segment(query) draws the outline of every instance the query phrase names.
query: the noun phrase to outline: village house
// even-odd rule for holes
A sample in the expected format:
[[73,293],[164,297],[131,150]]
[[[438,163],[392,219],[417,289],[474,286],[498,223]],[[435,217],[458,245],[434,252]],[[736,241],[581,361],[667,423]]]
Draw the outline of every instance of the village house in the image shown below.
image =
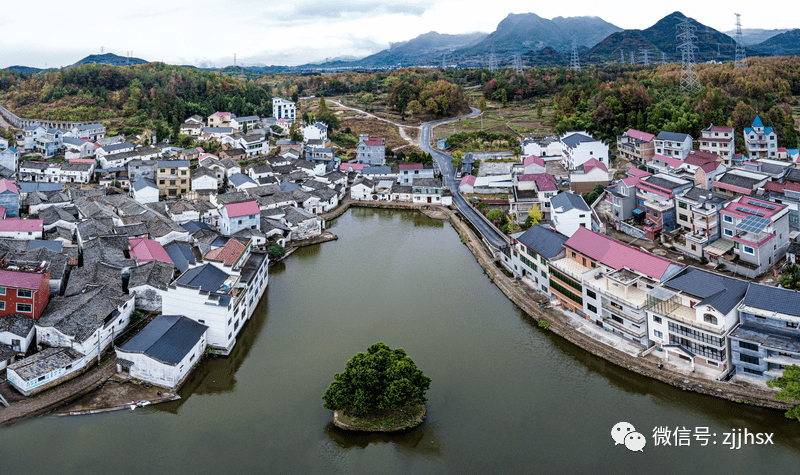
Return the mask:
[[311,140],[320,140],[327,141],[328,137],[328,128],[326,124],[318,121],[303,128],[303,139],[307,144]]
[[769,176],[763,174],[737,168],[728,170],[710,184],[716,192],[733,197],[743,194],[748,195],[764,187],[769,180]]
[[21,360],[8,366],[7,373],[9,383],[18,391],[26,397],[62,383],[76,376],[87,364],[91,359],[71,348],[47,348],[29,357]]
[[21,240],[43,239],[43,222],[41,219],[23,218],[7,218],[0,220],[0,238],[3,237]]
[[[100,148],[96,150],[95,155],[100,164],[101,168],[105,169],[110,168],[116,165],[123,166],[119,164],[111,164],[109,160],[113,160],[113,155],[122,153],[131,152],[134,150],[134,144],[127,142],[122,142],[109,145]],[[134,156],[130,156],[132,160]]]
[[259,118],[258,116],[241,116],[243,117],[232,116],[230,123],[232,127],[243,132],[250,132],[258,128]]
[[106,127],[99,123],[91,123],[76,126],[71,129],[70,133],[72,137],[80,139],[86,139],[92,141],[96,141],[105,137]]
[[273,117],[278,120],[283,119],[289,122],[292,122],[296,120],[296,106],[294,102],[278,97],[273,97],[272,101],[273,103]]
[[424,168],[423,163],[401,163],[399,166],[398,184],[405,186],[412,186],[415,179],[420,178],[426,178],[430,179],[434,178],[434,172],[433,168]]
[[[529,175],[545,173],[546,171],[546,166],[545,161],[541,158],[535,155],[531,155],[523,159],[522,167],[519,174],[525,174]],[[515,166],[515,169],[513,173],[517,173],[519,167]]]
[[609,172],[607,167],[601,162],[596,159],[591,159],[571,170],[569,175],[570,179],[570,187],[573,193],[580,194],[585,194],[590,192],[598,185],[605,187],[609,184]]
[[84,139],[69,137],[64,137],[62,140],[62,144],[65,149],[65,159],[77,159],[94,156],[95,152],[95,148],[94,143]]
[[232,114],[229,112],[222,112],[218,111],[211,115],[207,119],[207,123],[209,127],[232,127],[231,122]]
[[205,350],[208,327],[184,316],[173,316],[159,315],[135,336],[116,349],[118,372],[128,372],[132,377],[172,391],[176,390],[186,378],[194,366],[201,360]]
[[[18,353],[26,354],[35,337],[34,320],[27,316],[18,314],[14,314],[0,318],[0,346],[4,345],[10,349],[14,355]],[[12,356],[8,359],[0,358],[0,371],[2,371],[7,363],[13,362],[14,356]]]
[[151,180],[145,178],[141,178],[135,181],[131,184],[131,195],[136,201],[142,204],[151,203],[155,203],[159,201],[159,187]]
[[733,127],[721,126],[716,126],[712,124],[701,131],[701,137],[698,139],[699,143],[699,150],[701,151],[714,153],[720,156],[724,164],[729,167],[732,165],[732,158],[735,152],[735,144],[734,131]]
[[736,374],[766,380],[782,377],[786,367],[790,365],[800,365],[800,303],[797,292],[787,289],[752,283],[748,287],[743,301],[738,307],[740,322],[730,334],[731,363]]
[[450,206],[452,203],[452,195],[447,191],[446,193],[440,179],[434,178],[420,178],[414,180],[412,185],[412,194],[413,202],[418,203],[425,203],[440,204],[444,206]]
[[617,136],[617,153],[619,157],[638,165],[649,162],[655,153],[655,135],[640,131],[630,128],[621,135]]
[[549,285],[548,262],[565,256],[564,243],[569,239],[565,236],[539,225],[534,225],[526,231],[512,235],[512,245],[503,249],[502,254],[502,262],[509,271],[535,289],[549,295]]
[[748,286],[748,282],[688,267],[661,285],[647,291],[647,322],[649,337],[662,352],[664,359],[677,363],[688,362],[691,371],[700,366],[721,380],[731,369],[728,337],[739,321],[738,306],[745,296]]
[[190,163],[188,160],[159,160],[157,164],[156,179],[161,195],[172,196],[179,196],[189,192],[191,186]]
[[592,217],[592,211],[581,196],[564,192],[556,195],[550,198],[551,208],[551,219],[556,230],[563,235],[570,237],[581,227],[591,229]]
[[667,174],[659,173],[640,178],[636,186],[637,210],[633,212],[638,223],[642,224],[646,239],[653,240],[663,232],[671,232],[677,228],[674,198],[676,194],[692,186],[692,182]]
[[593,138],[585,132],[567,132],[561,138],[562,152],[562,165],[568,170],[574,170],[579,166],[592,159],[596,159],[607,167],[609,162],[608,153],[609,148],[607,144]]
[[[558,193],[558,189],[555,178],[551,175],[546,173],[538,174],[526,174],[514,177],[514,185],[512,189],[512,193],[509,197],[509,211],[511,215],[516,217],[516,221],[523,222],[527,219],[529,209],[535,205],[539,207],[544,220],[551,220],[551,198]],[[474,183],[475,179],[470,180],[466,176],[462,183],[466,180]]]
[[371,138],[367,135],[363,134],[359,136],[359,141],[356,146],[357,160],[360,163],[368,163],[373,166],[381,166],[385,164],[385,139],[380,137],[375,137]]
[[[719,211],[729,202],[731,198],[697,186],[693,186],[675,195],[677,217],[676,222],[683,232],[680,239],[675,240],[674,244],[678,250],[699,259],[705,256],[712,261],[719,257],[719,248],[729,242],[731,249],[733,245],[732,241],[727,240],[720,242],[720,230],[718,216]],[[705,255],[706,250],[714,255]],[[716,245],[712,248],[708,248],[712,243]]]
[[773,127],[765,127],[759,115],[757,115],[750,127],[744,127],[744,139],[747,159],[752,160],[763,158],[777,158],[777,135]]
[[35,320],[39,319],[48,303],[50,298],[50,274],[48,265],[45,263],[39,267],[20,268],[20,266],[8,265],[0,270],[0,318],[16,314],[20,314]]
[[20,197],[20,193],[15,183],[6,179],[0,179],[0,204],[5,210],[5,214],[2,218],[11,217],[19,217]]
[[534,155],[540,157],[560,157],[562,154],[562,145],[559,136],[552,135],[538,140],[533,137],[525,137],[520,141],[520,145],[523,155],[526,156]]
[[661,131],[654,141],[655,147],[655,154],[684,160],[692,149],[693,145],[693,140],[690,135],[681,133]]
[[240,230],[248,228],[253,229],[259,229],[260,223],[260,212],[259,207],[256,201],[248,201],[240,203],[233,203],[224,205],[220,210],[219,227],[221,233],[226,236],[234,234]]
[[5,147],[0,147],[0,166],[12,172],[16,172],[20,155],[16,148],[8,146],[3,146]]

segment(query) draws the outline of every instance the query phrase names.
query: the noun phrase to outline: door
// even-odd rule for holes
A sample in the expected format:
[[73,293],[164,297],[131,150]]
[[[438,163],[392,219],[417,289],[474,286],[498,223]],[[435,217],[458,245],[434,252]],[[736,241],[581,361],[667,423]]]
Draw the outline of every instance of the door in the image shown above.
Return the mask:
[[431,203],[432,201],[431,197],[427,197],[427,203]]

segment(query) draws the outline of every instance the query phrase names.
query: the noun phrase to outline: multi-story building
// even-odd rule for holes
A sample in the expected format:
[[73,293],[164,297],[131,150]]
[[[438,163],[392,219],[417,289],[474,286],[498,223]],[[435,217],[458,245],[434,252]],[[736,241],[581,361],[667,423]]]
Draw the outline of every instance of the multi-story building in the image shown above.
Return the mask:
[[662,285],[647,291],[647,321],[649,337],[663,352],[665,359],[688,362],[693,371],[698,364],[719,378],[725,377],[731,369],[728,337],[739,322],[738,306],[744,297],[748,286],[747,282],[694,268],[688,267]]
[[787,206],[741,195],[730,202],[719,211],[722,237],[734,241],[734,261],[727,264],[733,272],[752,278],[761,274],[783,257],[789,245],[789,210]]
[[590,192],[598,185],[605,187],[609,185],[609,172],[607,167],[602,163],[596,159],[590,159],[569,172],[570,184],[571,191],[577,194],[585,194]]
[[0,166],[5,168],[12,172],[16,172],[19,159],[20,155],[16,148],[9,146],[0,146]]
[[695,186],[694,186],[679,193],[675,197],[677,209],[677,224],[683,231],[682,240],[673,241],[677,249],[699,259],[704,256],[704,251],[708,245],[718,240],[720,236],[720,229],[718,219],[718,213],[732,198]]
[[549,285],[548,264],[551,260],[557,259],[565,256],[564,244],[568,238],[561,234],[541,226],[535,225],[524,232],[511,235],[513,241],[512,246],[503,249],[502,262],[516,277],[520,278],[537,290],[549,295]]
[[592,212],[588,205],[581,196],[565,192],[556,195],[550,198],[551,210],[551,219],[556,230],[562,234],[568,236],[572,236],[578,229],[583,228],[591,229],[592,217]]
[[760,158],[777,158],[777,134],[772,127],[765,127],[759,115],[756,115],[751,127],[744,127],[744,137],[746,153],[745,154],[748,159],[752,160]]
[[719,155],[722,159],[724,164],[730,168],[732,159],[735,152],[735,146],[734,131],[733,127],[721,126],[716,126],[712,124],[701,131],[701,136],[699,139],[699,151],[710,152]]
[[162,195],[173,196],[179,196],[189,192],[191,187],[190,164],[190,160],[159,160],[157,163],[156,176],[156,182]]
[[273,97],[273,117],[278,120],[283,119],[290,122],[296,121],[296,106],[294,102],[278,97]]
[[49,302],[50,292],[50,277],[49,264],[46,262],[36,267],[32,264],[28,267],[6,266],[0,270],[0,317],[18,314],[27,316],[35,320],[39,318]]
[[[538,174],[526,174],[518,176],[513,176],[513,182],[512,193],[509,197],[509,211],[511,215],[516,217],[516,221],[520,222],[524,222],[527,218],[530,208],[536,205],[542,213],[542,220],[550,220],[552,213],[551,198],[557,195],[559,190],[555,179],[552,175],[545,173]],[[475,183],[475,177],[465,177],[465,180]]]
[[232,127],[231,123],[232,115],[230,112],[224,112],[218,111],[213,114],[209,116],[207,120],[208,126],[213,128],[218,127]]
[[0,179],[0,206],[5,209],[3,219],[7,217],[19,217],[20,193],[15,183],[6,179]]
[[624,221],[633,217],[633,211],[637,209],[636,192],[636,187],[642,177],[652,175],[648,172],[634,168],[629,168],[627,177],[619,180],[613,185],[606,189],[609,195],[612,214],[614,221]]
[[643,217],[643,228],[646,234],[646,238],[652,240],[663,231],[670,232],[676,229],[675,195],[680,192],[692,186],[692,182],[666,174],[658,173],[659,174],[642,177],[636,186],[637,211],[633,212]]
[[106,127],[99,123],[93,123],[89,124],[85,124],[76,126],[71,129],[70,134],[73,138],[86,139],[93,141],[104,138],[106,133]]
[[730,335],[731,362],[737,375],[749,376],[764,379],[772,379],[782,377],[785,368],[790,365],[800,365],[800,298],[795,291],[781,288],[751,283],[742,303],[738,306],[740,322]]
[[568,170],[574,170],[579,166],[592,159],[596,159],[607,167],[609,163],[608,158],[608,152],[609,148],[607,144],[593,138],[585,132],[573,132],[566,132],[561,138],[562,150],[562,164]]
[[230,203],[225,205],[221,208],[219,221],[220,225],[220,232],[226,236],[230,236],[243,229],[260,229],[260,210],[257,201],[247,201],[239,203]]
[[639,131],[631,128],[622,135],[617,136],[617,153],[618,157],[628,160],[636,164],[646,163],[652,158],[655,153],[655,147],[654,143],[655,135]]
[[711,186],[719,193],[733,197],[743,194],[748,195],[764,187],[769,180],[769,176],[760,173],[739,169],[732,169],[727,171],[715,180],[711,182]]
[[385,139],[380,137],[375,137],[371,138],[367,135],[360,135],[356,149],[357,153],[357,161],[360,163],[368,163],[371,165],[376,165],[381,166],[385,164]]
[[655,149],[655,154],[661,155],[682,160],[687,156],[692,149],[693,138],[687,134],[663,131],[654,139]]
[[434,178],[434,172],[433,168],[424,168],[423,163],[402,163],[399,165],[398,184],[405,186],[411,186],[414,180],[422,178]]

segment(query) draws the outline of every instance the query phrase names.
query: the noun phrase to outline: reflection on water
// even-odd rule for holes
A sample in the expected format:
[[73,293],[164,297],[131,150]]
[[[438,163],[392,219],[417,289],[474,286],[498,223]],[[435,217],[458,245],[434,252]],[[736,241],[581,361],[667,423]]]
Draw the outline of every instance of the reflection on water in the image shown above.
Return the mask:
[[419,427],[394,433],[373,433],[346,431],[338,428],[331,422],[324,427],[324,434],[341,449],[350,450],[355,448],[364,449],[371,444],[391,444],[396,448],[428,456],[438,457],[442,455],[442,449],[441,444],[436,437],[434,425],[424,422]]

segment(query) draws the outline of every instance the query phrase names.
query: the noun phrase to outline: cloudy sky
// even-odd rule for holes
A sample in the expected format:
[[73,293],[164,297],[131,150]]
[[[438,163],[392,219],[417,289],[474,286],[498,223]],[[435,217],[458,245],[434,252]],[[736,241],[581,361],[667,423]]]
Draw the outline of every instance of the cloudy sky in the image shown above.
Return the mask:
[[720,31],[732,30],[735,24],[734,12],[741,13],[744,28],[800,28],[800,16],[780,15],[779,11],[796,11],[796,3],[783,0],[771,3],[769,9],[754,1],[705,2],[676,0],[671,2],[562,0],[557,2],[538,2],[511,0],[397,0],[393,1],[365,0],[292,0],[288,2],[265,0],[197,0],[185,2],[170,0],[143,0],[122,3],[94,0],[75,0],[71,1],[37,0],[30,11],[22,2],[0,14],[0,67],[23,65],[42,68],[65,66],[101,50],[125,56],[128,51],[145,60],[202,66],[222,66],[232,64],[235,53],[239,63],[255,65],[296,65],[342,56],[362,57],[385,49],[390,43],[408,40],[428,31],[451,34],[494,31],[498,23],[510,13],[535,13],[544,18],[579,16],[597,16],[622,28],[646,28],[676,10]]

